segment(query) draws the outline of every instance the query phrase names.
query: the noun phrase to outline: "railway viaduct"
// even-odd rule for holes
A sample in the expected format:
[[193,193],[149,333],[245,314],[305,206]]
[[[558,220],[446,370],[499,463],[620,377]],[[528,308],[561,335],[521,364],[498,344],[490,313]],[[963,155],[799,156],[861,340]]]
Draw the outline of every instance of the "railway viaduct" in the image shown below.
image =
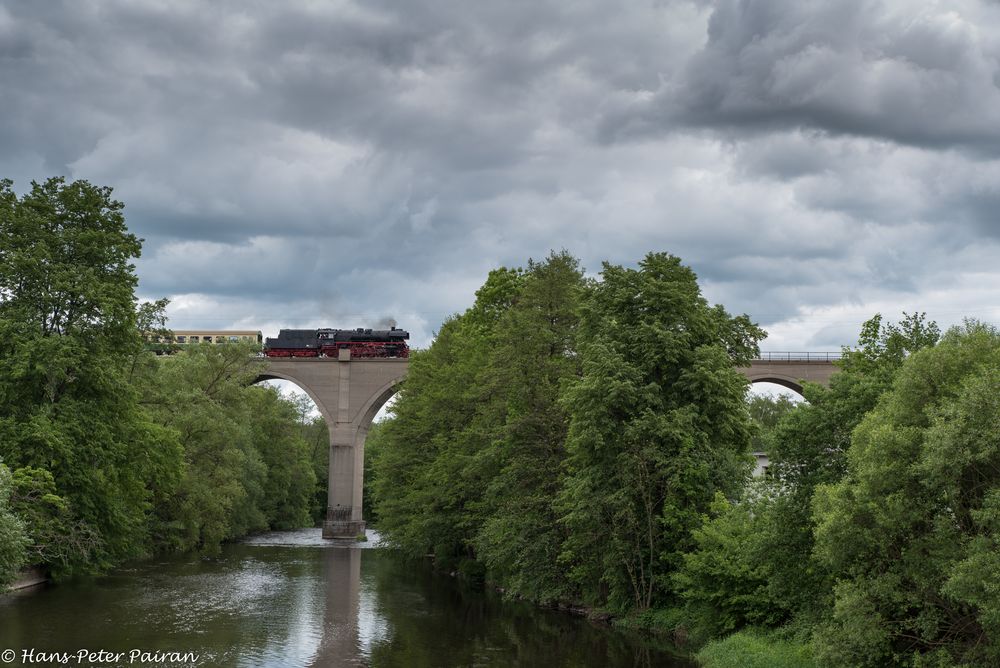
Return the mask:
[[775,383],[801,394],[803,381],[828,386],[830,378],[839,368],[833,363],[840,359],[840,353],[814,352],[762,352],[758,358],[752,361],[751,366],[737,369],[753,383],[764,382]]
[[[269,358],[266,370],[254,382],[277,379],[289,381],[301,388],[315,403],[329,428],[330,448],[327,516],[323,528],[324,538],[352,538],[366,531],[362,511],[364,445],[368,430],[376,414],[397,390],[408,370],[408,360],[392,358],[351,359],[350,350],[339,350],[339,357],[313,358]],[[826,385],[837,368],[832,362],[840,356],[835,353],[764,353],[748,367],[737,369],[752,382],[772,382],[801,393],[803,380]]]

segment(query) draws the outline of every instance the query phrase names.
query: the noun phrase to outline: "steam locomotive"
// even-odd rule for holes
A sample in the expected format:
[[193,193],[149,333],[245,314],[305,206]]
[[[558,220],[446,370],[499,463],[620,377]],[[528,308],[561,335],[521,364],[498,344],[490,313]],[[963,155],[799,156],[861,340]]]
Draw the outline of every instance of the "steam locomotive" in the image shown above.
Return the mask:
[[298,330],[290,329],[281,329],[277,338],[266,338],[263,347],[264,355],[270,357],[336,357],[342,349],[350,350],[352,359],[363,358],[408,358],[409,350],[406,341],[410,334],[406,331],[393,327],[389,330],[376,330],[360,328],[351,330],[329,329]]

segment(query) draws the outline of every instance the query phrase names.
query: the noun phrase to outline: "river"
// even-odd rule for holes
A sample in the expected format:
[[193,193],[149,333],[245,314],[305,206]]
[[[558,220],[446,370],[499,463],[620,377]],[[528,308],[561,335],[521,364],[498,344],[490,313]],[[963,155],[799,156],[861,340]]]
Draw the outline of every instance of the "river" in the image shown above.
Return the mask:
[[691,664],[669,652],[669,646],[562,613],[503,599],[493,592],[473,591],[461,582],[434,572],[425,564],[404,561],[389,550],[372,549],[375,541],[358,544],[324,541],[316,529],[267,534],[226,546],[218,559],[204,559],[194,555],[171,556],[132,564],[108,576],[77,580],[36,590],[0,596],[0,653],[3,662],[12,665],[199,666],[397,666],[409,668],[462,666],[625,667],[687,667]]

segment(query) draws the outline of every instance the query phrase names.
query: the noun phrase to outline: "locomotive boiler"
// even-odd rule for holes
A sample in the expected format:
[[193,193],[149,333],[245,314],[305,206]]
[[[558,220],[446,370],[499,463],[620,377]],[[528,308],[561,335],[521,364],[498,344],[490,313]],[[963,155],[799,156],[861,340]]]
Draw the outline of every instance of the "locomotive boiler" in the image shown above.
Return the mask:
[[281,329],[277,338],[266,338],[262,349],[266,357],[338,357],[340,349],[350,350],[352,359],[363,358],[407,358],[410,351],[406,342],[409,337],[409,332],[393,327],[388,330],[377,330],[361,328],[344,330],[338,329],[315,329],[309,330]]

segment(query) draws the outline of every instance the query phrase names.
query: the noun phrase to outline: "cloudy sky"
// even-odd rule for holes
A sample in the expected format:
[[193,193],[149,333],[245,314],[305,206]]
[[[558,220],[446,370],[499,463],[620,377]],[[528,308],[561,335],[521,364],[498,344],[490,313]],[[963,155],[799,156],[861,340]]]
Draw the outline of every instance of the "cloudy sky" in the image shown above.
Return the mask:
[[603,260],[632,265],[650,249],[676,253],[697,271],[708,299],[752,316],[771,333],[764,350],[832,350],[855,341],[859,323],[873,314],[921,310],[945,325],[969,316],[1000,323],[1000,5],[992,0],[857,0],[523,1],[481,2],[430,0],[162,1],[0,0],[0,171],[22,192],[31,180],[59,174],[114,187],[133,230],[147,241],[138,267],[143,297],[170,296],[173,328],[255,328],[272,335],[279,327],[374,325],[392,316],[424,346],[447,315],[467,308],[488,270],[567,248],[594,274]]

